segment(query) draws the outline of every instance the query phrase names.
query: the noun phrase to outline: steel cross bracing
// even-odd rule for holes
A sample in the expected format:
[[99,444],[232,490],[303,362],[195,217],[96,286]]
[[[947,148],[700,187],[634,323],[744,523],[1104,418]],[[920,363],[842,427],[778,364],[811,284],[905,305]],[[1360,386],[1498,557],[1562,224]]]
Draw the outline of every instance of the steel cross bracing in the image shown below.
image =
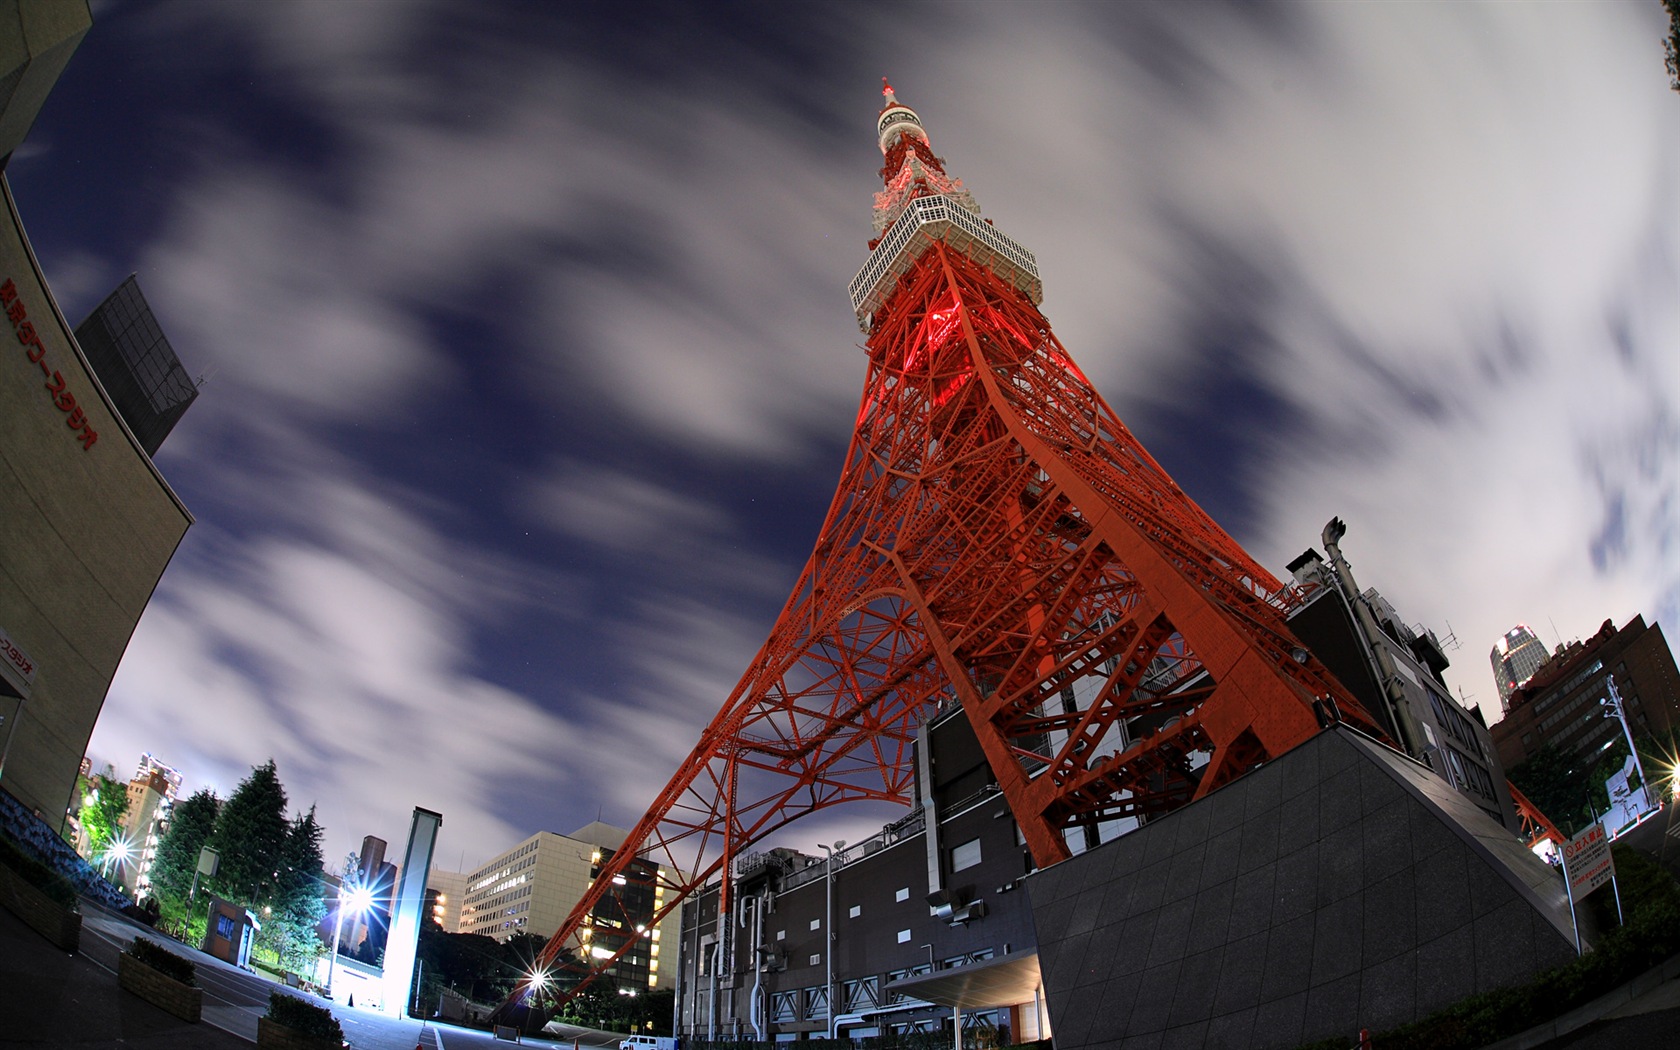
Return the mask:
[[[762,648],[688,757],[550,941],[538,962],[578,965],[585,984],[636,944],[633,937],[609,957],[576,959],[587,927],[613,908],[610,885],[640,855],[663,889],[644,936],[688,895],[727,871],[733,857],[789,822],[829,807],[861,800],[913,803],[912,740],[929,713],[956,703],[966,712],[1035,860],[1041,867],[1068,857],[1067,832],[1101,820],[1169,812],[1306,740],[1321,729],[1314,702],[1328,697],[1343,718],[1379,738],[1382,730],[1287,631],[1282,587],[1187,497],[1117,418],[1063,349],[1028,294],[942,240],[933,240],[872,315],[864,390],[837,491],[808,562]],[[729,883],[724,877],[718,913],[727,915]]]

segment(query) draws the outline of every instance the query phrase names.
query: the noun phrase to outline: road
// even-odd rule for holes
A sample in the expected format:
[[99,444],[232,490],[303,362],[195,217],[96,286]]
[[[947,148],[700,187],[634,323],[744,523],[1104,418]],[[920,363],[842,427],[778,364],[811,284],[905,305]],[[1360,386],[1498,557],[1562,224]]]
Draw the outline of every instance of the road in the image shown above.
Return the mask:
[[[93,962],[115,971],[118,952],[138,935],[154,941],[195,963],[197,983],[204,989],[203,1022],[255,1043],[258,1018],[267,1010],[270,993],[280,986],[262,977],[185,946],[123,916],[85,902],[81,952]],[[289,992],[331,1010],[341,1025],[353,1050],[463,1050],[475,1047],[506,1047],[509,1043],[493,1039],[488,1032],[452,1025],[390,1017],[372,1010],[345,1006],[289,988]],[[521,1044],[562,1048],[581,1047],[615,1050],[622,1035],[562,1025],[562,1040],[524,1036]]]

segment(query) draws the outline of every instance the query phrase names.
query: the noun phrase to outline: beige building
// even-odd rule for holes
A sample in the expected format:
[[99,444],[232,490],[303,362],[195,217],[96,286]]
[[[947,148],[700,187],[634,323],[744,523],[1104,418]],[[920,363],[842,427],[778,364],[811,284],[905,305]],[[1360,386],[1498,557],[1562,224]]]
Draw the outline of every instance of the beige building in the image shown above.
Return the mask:
[[135,777],[127,785],[128,804],[123,821],[123,834],[130,847],[130,859],[123,865],[119,874],[122,887],[137,899],[149,895],[151,868],[156,858],[157,848],[168,823],[182,780],[181,774],[146,754],[142,758]]
[[433,868],[428,871],[427,888],[433,899],[432,919],[447,933],[462,933],[460,921],[462,906],[468,880],[466,873]]
[[[541,831],[482,865],[468,875],[460,911],[458,932],[484,934],[503,941],[517,933],[533,934],[546,939],[552,936],[593,883],[603,861],[623,844],[627,831],[596,821],[567,835]],[[608,956],[632,936],[638,941],[610,972],[622,989],[659,988],[661,941],[675,944],[680,912],[674,908],[656,929],[643,924],[664,901],[664,889],[657,885],[657,870],[649,862],[641,862],[647,878],[619,876],[583,932],[586,943],[576,947],[600,958]]]
[[[193,519],[122,417],[57,305],[23,229],[9,188],[0,177],[0,548],[0,775],[3,788],[58,829],[63,826],[83,754],[115,671],[152,591]],[[81,0],[0,0],[0,158],[10,158],[92,19]]]

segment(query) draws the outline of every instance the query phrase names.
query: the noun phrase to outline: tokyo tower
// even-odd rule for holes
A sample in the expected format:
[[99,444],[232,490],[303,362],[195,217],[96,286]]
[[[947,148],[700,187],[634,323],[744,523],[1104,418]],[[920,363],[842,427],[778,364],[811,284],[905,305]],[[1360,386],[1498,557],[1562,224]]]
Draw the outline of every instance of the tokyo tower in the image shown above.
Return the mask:
[[869,356],[861,401],[836,493],[806,565],[767,639],[690,754],[542,952],[538,965],[582,959],[585,984],[636,944],[633,935],[589,942],[619,877],[654,878],[657,906],[646,928],[722,872],[720,914],[727,914],[731,859],[793,819],[855,801],[914,802],[913,746],[919,724],[955,704],[966,713],[1036,863],[1044,867],[1069,857],[1068,832],[1106,819],[1155,816],[1184,805],[1309,738],[1338,716],[1380,738],[1386,735],[1287,630],[1284,589],[1176,485],[1104,402],[1049,328],[1034,255],[996,229],[932,150],[920,118],[886,86],[877,125],[884,188],[876,195],[870,257],[849,288]]

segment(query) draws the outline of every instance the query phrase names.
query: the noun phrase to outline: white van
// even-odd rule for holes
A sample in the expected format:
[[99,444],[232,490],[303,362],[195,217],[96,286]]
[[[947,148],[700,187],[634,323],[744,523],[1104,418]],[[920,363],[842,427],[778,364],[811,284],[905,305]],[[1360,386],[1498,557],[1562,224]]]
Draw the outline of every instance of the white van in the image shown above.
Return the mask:
[[677,1040],[673,1037],[658,1037],[642,1035],[633,1035],[625,1038],[618,1044],[619,1050],[677,1050]]

